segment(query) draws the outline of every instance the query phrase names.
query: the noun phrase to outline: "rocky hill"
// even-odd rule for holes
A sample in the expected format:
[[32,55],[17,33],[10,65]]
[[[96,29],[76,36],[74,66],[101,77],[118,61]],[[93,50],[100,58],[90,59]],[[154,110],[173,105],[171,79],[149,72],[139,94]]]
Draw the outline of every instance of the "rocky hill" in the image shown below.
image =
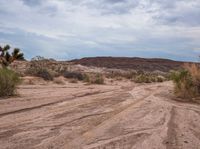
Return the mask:
[[70,61],[76,64],[80,64],[86,66],[104,67],[108,68],[123,69],[130,69],[148,71],[154,71],[158,70],[160,71],[167,72],[171,70],[176,70],[181,68],[184,63],[184,62],[170,60],[168,59],[161,59],[155,58],[151,59],[139,58],[135,57],[131,58],[125,57],[94,57],[90,58],[86,58],[78,59]]

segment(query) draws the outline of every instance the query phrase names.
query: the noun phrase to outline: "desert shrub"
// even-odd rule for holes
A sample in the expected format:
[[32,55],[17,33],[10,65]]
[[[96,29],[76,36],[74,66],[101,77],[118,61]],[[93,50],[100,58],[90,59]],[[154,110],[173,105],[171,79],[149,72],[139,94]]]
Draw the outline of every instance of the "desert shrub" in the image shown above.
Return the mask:
[[89,83],[90,81],[91,80],[89,75],[88,74],[84,74],[84,80],[82,81],[87,82]]
[[174,71],[171,75],[171,79],[173,80],[175,87],[175,92],[178,97],[187,98],[191,99],[200,96],[200,68],[195,64],[190,64],[192,65],[187,64],[184,68],[185,69],[175,72]]
[[34,76],[40,77],[44,79],[44,80],[48,80],[52,81],[55,76],[56,76],[56,72],[54,72],[51,70],[47,68],[46,64],[47,60],[42,57],[38,57],[40,56],[37,57],[32,59],[28,68],[26,71],[26,75],[27,74]]
[[64,77],[67,78],[76,79],[81,81],[84,80],[84,74],[83,74],[79,72],[75,72],[65,71],[63,74]]
[[40,77],[44,79],[45,80],[47,80],[52,81],[54,77],[53,73],[49,70],[47,68],[35,67],[30,67],[26,70],[26,74],[28,74],[34,76]]
[[104,78],[102,74],[85,74],[84,77],[84,81],[90,84],[104,84]]
[[19,75],[17,74],[13,71],[5,68],[1,68],[0,71],[0,97],[9,96],[14,95],[16,92],[16,87],[20,82],[21,81]]
[[147,83],[158,82],[162,82],[168,79],[164,78],[166,77],[157,74],[147,73],[140,73],[142,74],[137,74],[133,79],[134,82],[139,83]]
[[49,70],[44,68],[45,69],[40,69],[36,72],[35,76],[36,76],[40,77],[47,81],[50,80],[48,81],[52,81],[54,77],[53,76]]
[[167,79],[162,76],[157,76],[155,81],[153,82],[162,82],[166,80]]
[[97,73],[92,81],[91,79],[91,83],[96,84],[104,84],[104,79],[102,75],[98,74]]
[[49,81],[47,80],[52,81],[54,77],[54,76],[52,72],[46,68],[32,67],[31,67],[26,70],[26,74],[28,74],[34,76],[44,78],[42,79]]
[[150,77],[146,75],[142,74],[137,76],[136,76],[134,80],[136,83],[151,83]]

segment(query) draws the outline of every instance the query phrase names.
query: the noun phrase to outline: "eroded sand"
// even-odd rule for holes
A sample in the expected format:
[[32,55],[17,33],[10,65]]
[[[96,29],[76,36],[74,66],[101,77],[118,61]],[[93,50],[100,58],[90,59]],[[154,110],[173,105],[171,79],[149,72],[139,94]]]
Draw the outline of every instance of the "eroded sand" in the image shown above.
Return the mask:
[[131,83],[123,83],[107,85],[87,85],[81,84],[51,85],[22,85],[19,90],[21,96],[0,101],[0,149],[80,149],[154,149],[200,149],[200,105],[189,103],[183,103],[172,100],[173,96],[172,83],[169,82],[145,85],[138,85]]

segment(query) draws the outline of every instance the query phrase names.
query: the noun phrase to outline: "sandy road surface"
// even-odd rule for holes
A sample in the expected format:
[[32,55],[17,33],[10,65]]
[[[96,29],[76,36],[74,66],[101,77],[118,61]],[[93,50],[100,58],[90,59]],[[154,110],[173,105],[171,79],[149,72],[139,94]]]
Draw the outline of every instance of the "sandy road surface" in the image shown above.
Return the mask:
[[21,86],[19,90],[22,96],[0,101],[0,149],[200,149],[200,106],[196,104],[177,102],[173,100],[172,87],[171,81],[163,83],[144,85],[139,85],[123,83],[116,85],[98,85],[68,84],[64,86],[58,85],[31,85]]

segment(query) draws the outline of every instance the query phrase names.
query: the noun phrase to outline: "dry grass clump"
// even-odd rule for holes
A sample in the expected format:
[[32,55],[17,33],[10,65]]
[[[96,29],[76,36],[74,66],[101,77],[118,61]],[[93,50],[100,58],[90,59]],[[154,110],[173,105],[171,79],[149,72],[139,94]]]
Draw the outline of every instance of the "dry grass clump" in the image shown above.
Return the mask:
[[146,83],[161,82],[166,81],[166,78],[164,76],[158,75],[147,73],[144,73],[136,75],[133,79],[134,82],[139,83]]
[[92,84],[104,84],[104,80],[103,75],[99,74],[96,74],[92,80],[91,81]]
[[190,100],[197,99],[200,95],[200,70],[199,65],[195,64],[185,64],[183,70],[177,72],[173,72],[171,76],[172,79],[175,85],[175,92],[177,96],[182,98],[186,98]]
[[56,76],[56,72],[53,71],[47,68],[46,63],[47,61],[41,57],[37,57],[37,58],[32,59],[28,68],[26,71],[26,74],[39,77],[43,78],[44,80],[51,81],[55,78],[53,77]]
[[53,82],[60,85],[64,85],[65,83],[64,78],[62,77],[56,77],[58,78],[54,78]]
[[90,84],[104,84],[104,78],[102,74],[85,74],[84,77],[84,81],[89,83]]
[[18,74],[17,75],[14,71],[4,68],[0,68],[0,97],[11,96],[15,94],[16,93],[16,89],[17,85],[21,82],[21,80]]

